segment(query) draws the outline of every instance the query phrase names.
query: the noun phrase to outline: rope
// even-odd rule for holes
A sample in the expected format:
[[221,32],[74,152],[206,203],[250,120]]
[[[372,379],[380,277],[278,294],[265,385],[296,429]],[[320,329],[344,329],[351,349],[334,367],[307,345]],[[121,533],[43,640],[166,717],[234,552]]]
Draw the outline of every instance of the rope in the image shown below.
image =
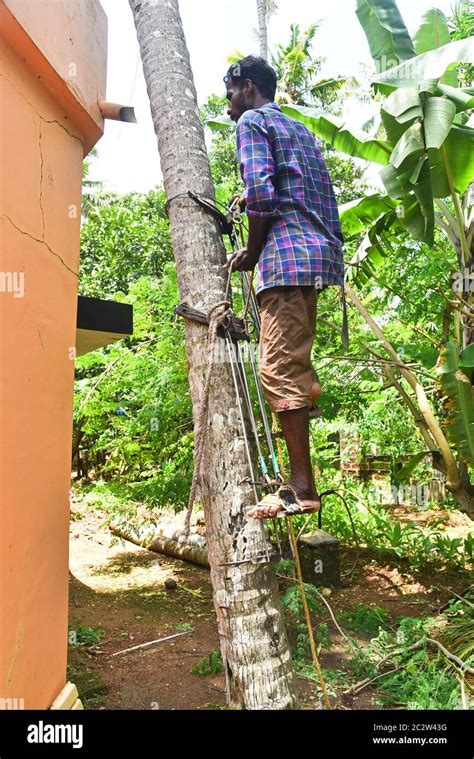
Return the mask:
[[209,394],[214,364],[214,349],[217,333],[217,329],[231,314],[229,301],[223,300],[213,305],[207,314],[209,323],[207,348],[208,352],[208,365],[198,419],[196,425],[195,445],[194,468],[187,509],[184,524],[184,535],[189,535],[191,516],[196,496],[197,488],[201,478],[201,465],[208,418],[209,400]]
[[[305,618],[310,645],[312,660],[319,679],[323,695],[323,699],[327,710],[332,710],[332,706],[328,696],[326,687],[318,657],[314,637],[309,608],[305,591],[301,568],[297,542],[291,517],[287,517],[286,520],[291,543],[292,551],[295,563],[295,567],[302,600]],[[279,438],[277,438],[277,444],[280,472],[286,478],[281,445]],[[278,424],[276,414],[272,412],[273,431],[278,430]]]
[[299,586],[302,599],[311,652],[313,663],[317,672],[323,694],[323,697],[327,710],[331,710],[332,706],[328,696],[326,687],[318,657],[313,632],[311,621],[309,608],[306,596],[302,575],[298,548],[291,518],[287,518],[288,531],[290,536]]

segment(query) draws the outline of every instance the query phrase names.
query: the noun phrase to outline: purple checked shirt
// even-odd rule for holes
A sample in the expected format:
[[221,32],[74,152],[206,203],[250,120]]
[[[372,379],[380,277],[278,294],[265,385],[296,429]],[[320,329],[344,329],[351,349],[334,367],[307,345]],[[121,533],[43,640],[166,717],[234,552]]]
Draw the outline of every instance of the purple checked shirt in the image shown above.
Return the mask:
[[302,123],[283,114],[279,106],[273,102],[243,113],[237,123],[236,133],[238,158],[245,187],[246,213],[250,216],[269,216],[274,218],[258,262],[257,293],[267,288],[284,285],[314,285],[318,290],[330,285],[344,285],[343,239],[334,192],[325,163],[314,136]]

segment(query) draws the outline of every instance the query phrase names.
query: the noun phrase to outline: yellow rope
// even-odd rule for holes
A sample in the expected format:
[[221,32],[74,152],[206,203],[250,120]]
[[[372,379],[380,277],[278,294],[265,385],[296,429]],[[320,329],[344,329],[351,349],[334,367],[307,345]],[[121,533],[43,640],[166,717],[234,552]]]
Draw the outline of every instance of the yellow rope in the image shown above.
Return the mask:
[[[288,532],[290,537],[295,563],[295,567],[302,600],[313,663],[320,682],[324,701],[327,710],[331,710],[332,706],[328,696],[327,691],[317,653],[311,621],[309,608],[306,596],[302,574],[297,542],[292,522],[290,516],[286,520]],[[284,478],[285,474],[280,437],[276,436],[279,465],[280,471]],[[273,432],[278,432],[278,423],[276,414],[272,411],[272,418]]]

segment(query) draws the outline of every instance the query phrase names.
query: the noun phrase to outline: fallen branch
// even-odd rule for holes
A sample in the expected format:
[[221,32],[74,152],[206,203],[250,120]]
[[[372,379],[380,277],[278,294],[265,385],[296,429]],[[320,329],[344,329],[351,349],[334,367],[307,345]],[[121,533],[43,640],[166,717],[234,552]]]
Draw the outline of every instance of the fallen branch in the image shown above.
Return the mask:
[[172,537],[149,527],[139,528],[133,528],[126,524],[110,523],[109,528],[112,533],[146,549],[195,564],[209,569],[207,549],[201,545],[196,545],[197,541],[202,542],[202,536],[190,534],[186,541],[177,540],[180,532],[174,529]]
[[388,671],[380,674],[371,679],[367,678],[355,684],[348,689],[343,691],[343,695],[357,695],[366,687],[377,680],[381,678],[394,673],[402,669],[404,667],[400,666]]
[[188,634],[193,631],[185,631],[168,636],[141,644],[125,649],[119,651],[112,654],[112,656],[115,656],[135,650],[147,647],[151,645],[159,643],[178,637]]
[[[464,596],[468,593],[472,591],[472,586],[470,586],[461,594],[456,593],[453,589],[441,585],[440,588],[449,592],[453,594],[453,595],[464,603],[474,609],[474,604],[472,603],[466,598]],[[452,599],[449,599],[444,605],[440,607],[438,611],[441,612],[448,608],[449,604]]]
[[[440,642],[430,638],[426,638],[415,643],[405,649],[398,649],[392,652],[381,659],[376,666],[377,671],[389,660],[394,657],[403,653],[408,653],[414,651],[423,647],[425,643],[433,645],[439,649],[450,661],[454,663],[460,668],[462,673],[466,672],[470,674],[474,674],[474,669],[468,665],[458,657],[447,650]],[[390,674],[402,668],[402,665],[394,670],[378,675],[374,679],[365,678],[344,691],[342,695],[355,695],[372,682],[380,677]]]
[[468,664],[455,655],[449,651],[438,641],[427,637],[426,642],[436,646],[444,655],[448,660],[456,664],[461,670],[463,672],[474,675],[474,668],[469,666]]
[[349,638],[344,632],[337,621],[335,617],[329,604],[325,598],[319,591],[316,587],[315,591],[325,604],[331,616],[333,622],[337,628],[342,637],[346,640],[353,653],[360,657],[361,657],[361,653],[357,649],[352,643]]

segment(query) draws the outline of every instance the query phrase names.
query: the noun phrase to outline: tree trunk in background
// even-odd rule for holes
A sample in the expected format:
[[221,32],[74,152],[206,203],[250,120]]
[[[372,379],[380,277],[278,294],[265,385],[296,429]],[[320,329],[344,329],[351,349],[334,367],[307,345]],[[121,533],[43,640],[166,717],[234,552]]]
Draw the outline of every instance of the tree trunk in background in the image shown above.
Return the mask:
[[[207,434],[202,470],[207,473],[201,489],[206,525],[208,551],[216,612],[229,702],[232,707],[250,709],[288,709],[296,706],[293,690],[294,679],[288,643],[283,623],[274,568],[272,564],[222,567],[220,563],[242,559],[247,545],[250,555],[263,553],[264,545],[257,521],[246,519],[246,510],[254,501],[251,485],[241,483],[249,474],[230,367],[224,357],[225,343],[218,337],[216,345],[217,360],[210,396]],[[167,199],[189,190],[214,197],[214,190],[197,103],[196,93],[177,0],[129,0],[135,22],[160,157]],[[217,223],[189,198],[177,198],[170,203],[169,213],[181,300],[204,312],[224,297],[226,277],[224,248]],[[185,337],[189,368],[189,379],[195,426],[207,367],[207,326],[185,320]]]
[[474,343],[474,257],[472,253],[469,259],[462,274],[464,286],[462,296],[468,304],[471,312],[469,314],[465,308],[463,322],[463,350],[473,343]]
[[268,48],[267,25],[267,0],[257,0],[258,27],[260,46],[260,53],[261,57],[268,61]]

